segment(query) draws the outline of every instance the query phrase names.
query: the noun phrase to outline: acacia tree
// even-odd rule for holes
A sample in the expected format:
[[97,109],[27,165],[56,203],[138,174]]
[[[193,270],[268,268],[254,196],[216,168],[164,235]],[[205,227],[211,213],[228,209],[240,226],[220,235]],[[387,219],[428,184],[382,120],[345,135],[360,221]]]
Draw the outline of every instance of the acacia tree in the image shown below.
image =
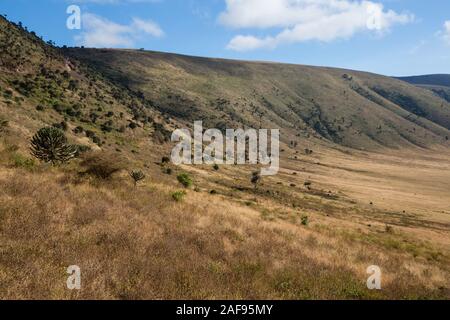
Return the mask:
[[67,162],[71,159],[75,157],[77,151],[75,147],[67,143],[67,139],[62,131],[53,127],[46,127],[40,129],[32,138],[30,147],[32,155],[42,161],[54,165]]

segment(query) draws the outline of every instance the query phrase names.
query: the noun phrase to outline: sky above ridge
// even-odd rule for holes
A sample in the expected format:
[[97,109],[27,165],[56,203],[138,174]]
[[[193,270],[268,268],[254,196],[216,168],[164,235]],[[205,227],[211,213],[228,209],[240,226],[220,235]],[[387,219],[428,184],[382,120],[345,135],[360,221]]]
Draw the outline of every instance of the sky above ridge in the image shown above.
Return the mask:
[[[440,73],[450,73],[450,0],[373,0],[369,1],[349,0],[67,0],[0,0],[0,13],[15,22],[19,22],[45,39],[55,41],[57,45],[118,48],[139,48],[199,56],[251,60],[260,60],[348,68],[395,76]],[[78,7],[80,11],[80,29],[76,27]]]

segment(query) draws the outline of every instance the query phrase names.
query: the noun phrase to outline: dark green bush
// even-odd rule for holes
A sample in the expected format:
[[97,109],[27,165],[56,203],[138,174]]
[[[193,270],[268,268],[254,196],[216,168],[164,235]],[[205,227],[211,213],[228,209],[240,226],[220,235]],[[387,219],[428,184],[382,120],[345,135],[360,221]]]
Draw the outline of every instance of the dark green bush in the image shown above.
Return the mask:
[[161,160],[162,164],[164,164],[170,163],[170,158],[166,156],[162,157],[162,162]]
[[73,131],[75,134],[79,134],[84,132],[84,128],[80,126],[77,126],[77,127],[73,129]]
[[9,125],[9,121],[1,117],[0,118],[0,132],[2,132],[6,131],[6,129]]
[[305,226],[307,226],[309,223],[309,217],[305,215],[301,217],[301,224]]
[[256,189],[261,180],[260,172],[258,171],[256,171],[252,173],[251,182],[254,186],[255,190]]
[[67,131],[68,127],[68,126],[67,122],[63,121],[59,123],[54,123],[52,126],[58,129],[65,131]]
[[187,193],[184,191],[177,191],[173,193],[172,192],[172,197],[175,201],[179,202],[183,200],[183,199],[186,195]]
[[186,173],[182,173],[177,176],[177,180],[185,187],[188,188],[192,186],[193,182],[190,176]]

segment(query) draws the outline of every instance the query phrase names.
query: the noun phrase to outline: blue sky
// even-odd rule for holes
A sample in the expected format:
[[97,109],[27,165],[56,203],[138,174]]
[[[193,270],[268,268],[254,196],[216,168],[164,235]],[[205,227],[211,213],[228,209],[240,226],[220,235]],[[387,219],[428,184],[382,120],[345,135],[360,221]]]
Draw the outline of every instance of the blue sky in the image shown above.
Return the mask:
[[[436,73],[450,73],[450,0],[373,0],[369,1],[349,0],[38,0],[0,0],[0,12],[15,22],[20,21],[31,30],[43,36],[45,40],[53,40],[59,45],[105,47],[128,47],[201,56],[251,60],[262,60],[348,68],[390,75],[410,75]],[[78,5],[81,10],[81,30],[70,30],[65,26],[69,16],[66,12],[68,5]]]

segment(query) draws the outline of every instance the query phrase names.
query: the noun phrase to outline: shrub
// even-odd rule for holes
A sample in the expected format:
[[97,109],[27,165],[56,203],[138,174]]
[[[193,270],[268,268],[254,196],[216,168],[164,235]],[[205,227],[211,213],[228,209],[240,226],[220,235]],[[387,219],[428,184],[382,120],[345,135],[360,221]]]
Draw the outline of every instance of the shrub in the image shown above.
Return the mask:
[[388,233],[393,233],[393,227],[386,224],[385,227],[385,232]]
[[46,127],[39,130],[33,137],[31,141],[31,151],[32,155],[42,161],[48,163],[52,163],[54,166],[58,163],[64,163],[75,157],[76,153],[76,147],[67,144],[67,139],[62,131],[56,128],[52,127]]
[[145,175],[142,171],[138,170],[134,170],[130,172],[130,177],[133,179],[135,187],[137,187],[137,183],[145,179]]
[[162,162],[161,160],[162,164],[164,164],[170,163],[170,158],[166,156],[162,157]]
[[214,164],[213,167],[214,170],[217,171],[219,170],[219,165],[218,164]]
[[177,180],[185,187],[188,188],[192,186],[193,182],[190,176],[186,173],[182,173],[177,176]]
[[173,171],[171,168],[168,168],[164,170],[165,173],[169,175],[171,175]]
[[104,132],[109,132],[113,131],[113,127],[111,126],[109,122],[107,122],[101,125],[101,130]]
[[87,153],[85,152],[91,151],[91,147],[90,146],[82,145],[77,145],[73,146],[76,148],[76,155],[74,156],[78,157],[82,154]]
[[6,89],[4,92],[4,96],[7,100],[8,99],[12,98],[13,94],[13,91],[9,89]]
[[1,117],[0,118],[0,132],[4,132],[8,126],[9,125],[9,121]]
[[104,180],[110,179],[114,173],[116,173],[125,168],[124,162],[122,158],[118,158],[117,155],[105,152],[91,152],[83,155],[83,160],[80,165],[86,168],[85,173]]
[[100,146],[101,146],[102,143],[100,138],[96,136],[94,136],[93,138],[92,136],[92,141],[96,144]]
[[254,184],[254,188],[256,189],[261,180],[260,172],[258,171],[256,171],[252,173],[251,183]]
[[301,217],[301,224],[305,226],[307,226],[309,223],[309,217],[305,215]]
[[58,129],[65,131],[67,131],[68,127],[68,126],[67,122],[63,121],[59,123],[54,123],[52,126]]
[[183,199],[186,195],[187,193],[184,191],[177,191],[173,193],[172,192],[172,197],[175,201],[179,202],[183,200]]
[[84,128],[80,126],[77,126],[77,127],[73,129],[73,131],[75,134],[79,134],[84,132]]

